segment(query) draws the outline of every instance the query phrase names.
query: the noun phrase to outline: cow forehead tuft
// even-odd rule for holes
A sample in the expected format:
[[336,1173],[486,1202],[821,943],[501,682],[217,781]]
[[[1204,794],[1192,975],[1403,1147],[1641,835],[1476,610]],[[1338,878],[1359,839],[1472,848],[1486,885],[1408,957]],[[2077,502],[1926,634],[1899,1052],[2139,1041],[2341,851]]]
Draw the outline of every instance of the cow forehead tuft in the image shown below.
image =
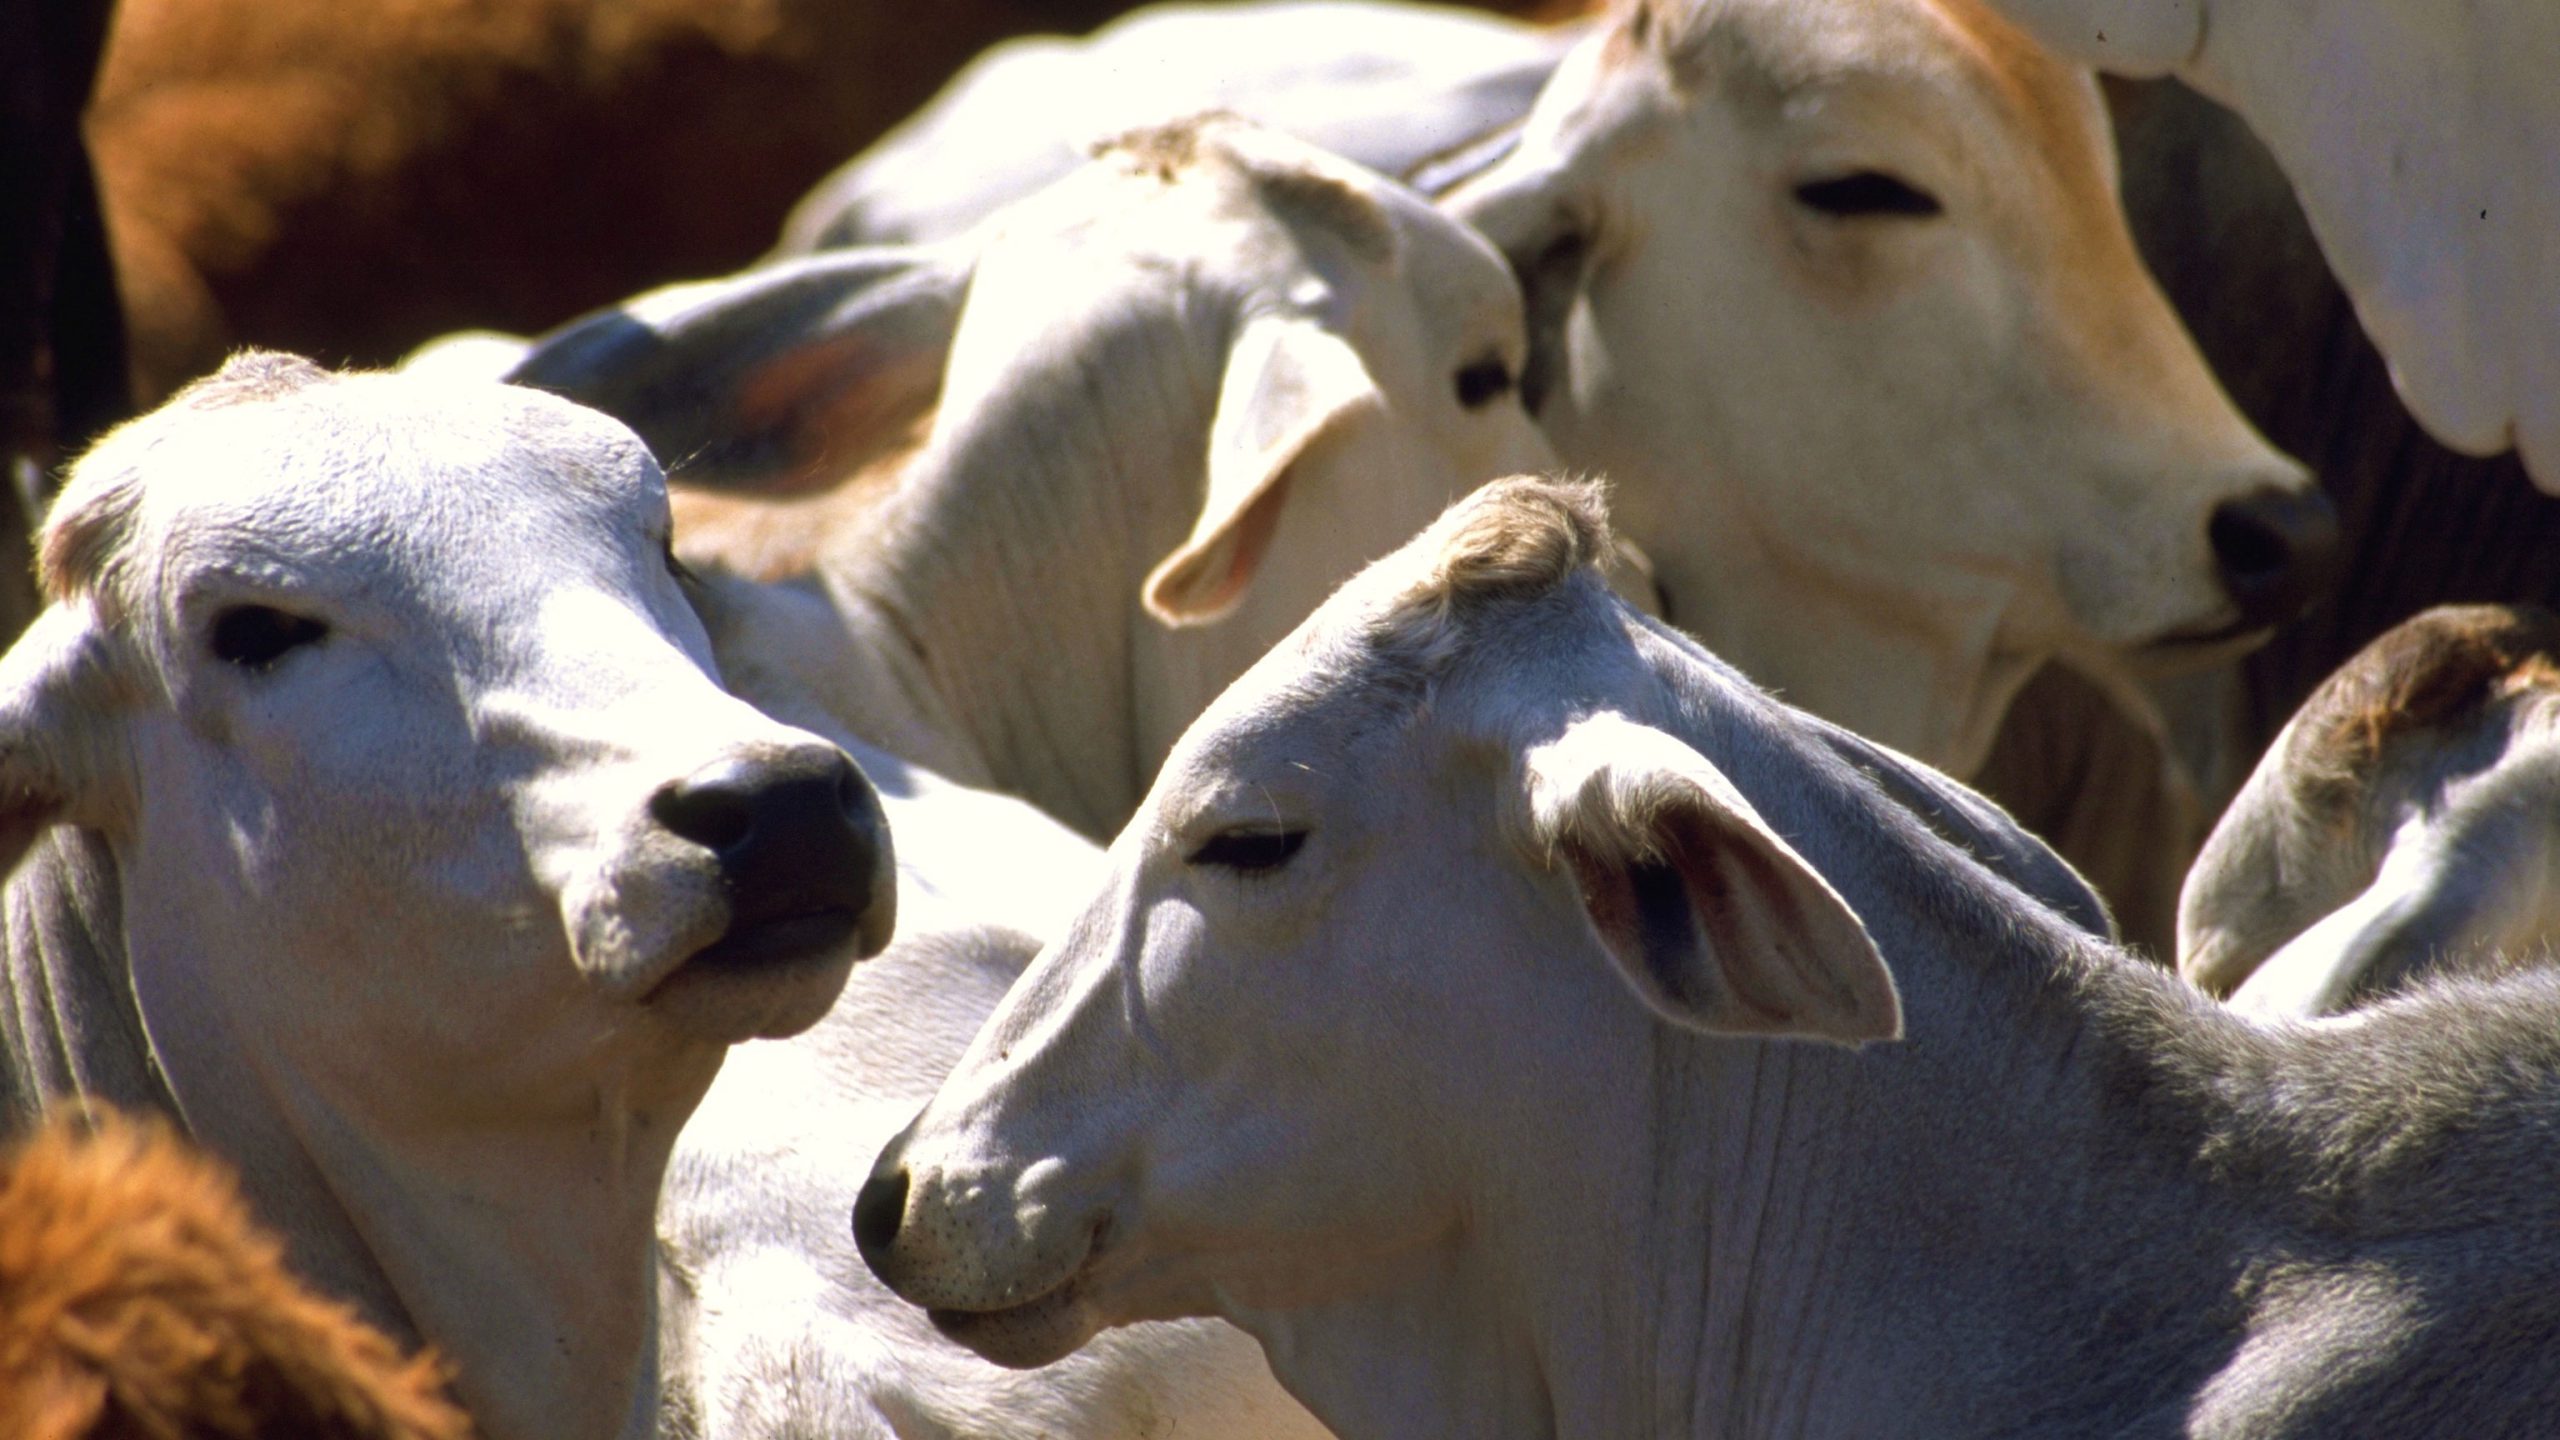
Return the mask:
[[1596,482],[1519,476],[1489,483],[1447,510],[1413,545],[1423,564],[1390,604],[1379,625],[1396,648],[1435,648],[1437,635],[1493,601],[1531,598],[1556,590],[1580,570],[1606,562],[1612,547],[1603,489]]
[[1213,165],[1240,178],[1266,207],[1285,221],[1309,225],[1334,235],[1362,257],[1381,263],[1393,261],[1399,238],[1385,205],[1354,169],[1323,151],[1227,111],[1213,110],[1122,133],[1098,143],[1093,154],[1137,174],[1170,184]]
[[2399,736],[2435,726],[2518,690],[2560,688],[2560,617],[2533,605],[2437,606],[2375,639],[2331,676],[2304,706],[2305,729],[2301,752],[2314,787],[2353,786],[2369,776],[2387,744]]

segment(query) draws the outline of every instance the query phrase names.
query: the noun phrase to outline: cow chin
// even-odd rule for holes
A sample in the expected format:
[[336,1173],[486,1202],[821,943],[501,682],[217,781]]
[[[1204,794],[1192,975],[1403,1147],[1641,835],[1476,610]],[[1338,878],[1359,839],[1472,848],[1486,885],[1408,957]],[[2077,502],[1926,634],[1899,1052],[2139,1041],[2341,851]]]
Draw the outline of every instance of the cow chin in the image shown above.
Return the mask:
[[719,1043],[792,1036],[817,1023],[835,1003],[858,959],[881,949],[864,917],[845,909],[830,909],[735,929],[694,953],[642,997],[643,1007],[663,1022],[697,1039]]
[[1077,1278],[1072,1278],[1030,1302],[997,1310],[981,1311],[929,1308],[927,1317],[940,1333],[994,1364],[1015,1369],[1033,1369],[1053,1363],[1082,1346],[1104,1327],[1100,1316],[1086,1301]]

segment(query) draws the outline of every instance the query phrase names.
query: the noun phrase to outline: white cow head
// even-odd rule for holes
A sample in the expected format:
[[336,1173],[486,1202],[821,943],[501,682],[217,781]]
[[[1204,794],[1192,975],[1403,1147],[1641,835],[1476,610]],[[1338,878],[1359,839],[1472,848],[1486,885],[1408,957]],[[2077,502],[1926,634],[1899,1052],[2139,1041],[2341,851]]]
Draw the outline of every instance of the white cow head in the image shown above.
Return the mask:
[[0,665],[0,848],[13,866],[48,826],[76,826],[111,856],[132,990],[161,1065],[191,1111],[206,1077],[291,1074],[349,1112],[397,1126],[568,1115],[595,1122],[600,1086],[691,1102],[727,1042],[797,1030],[824,1014],[854,958],[886,943],[895,892],[877,796],[840,750],[768,719],[720,690],[668,553],[663,477],[634,437],[605,418],[534,391],[383,376],[334,376],[287,356],[249,355],[110,437],[79,464],[40,541],[49,609]]
[[2223,816],[2189,873],[2180,901],[2179,968],[2193,982],[2250,1010],[2308,1016],[2337,1011],[2396,989],[2431,969],[2546,962],[2560,933],[2560,618],[2530,607],[2462,606],[2433,609],[2385,633],[2341,667],[2299,709]]
[[[1210,698],[1353,571],[1416,532],[1456,496],[1492,477],[1553,461],[1515,392],[1527,345],[1516,284],[1485,240],[1388,179],[1234,116],[1206,115],[1136,132],[1101,146],[1092,164],[991,218],[962,247],[824,257],[646,298],[544,344],[518,376],[575,395],[634,399],[650,414],[619,410],[644,434],[686,442],[706,391],[757,443],[713,453],[724,480],[778,489],[874,449],[879,416],[912,416],[927,369],[937,377],[929,434],[891,487],[847,490],[848,509],[787,511],[800,524],[835,526],[821,563],[834,590],[901,609],[906,637],[998,781],[1080,827],[1106,833],[1126,815],[1175,736]],[[1010,707],[987,696],[1037,691]]]
[[[1170,1314],[1221,1313],[1255,1328],[1295,1389],[1279,1315],[1392,1291],[1445,1298],[1405,1338],[1428,1351],[1443,1325],[1471,1326],[1456,1254],[1500,1249],[1478,1185],[1531,1164],[1573,1173],[1578,1136],[1627,1133],[1629,1097],[1606,1074],[1674,1030],[1862,1044],[1899,1035],[1897,991],[1859,917],[1714,763],[1663,726],[1680,704],[1638,659],[1647,646],[1688,647],[1617,608],[1585,565],[1605,543],[1590,490],[1516,480],[1492,485],[1349,586],[1201,718],[1112,852],[1106,891],[1017,985],[912,1129],[886,1150],[855,1211],[855,1233],[874,1269],[957,1339],[1006,1364],[1044,1363],[1106,1325]],[[1398,1353],[1372,1373],[1432,1362]],[[1497,1433],[1457,1418],[1443,1433]],[[1298,1390],[1330,1422],[1329,1397]]]
[[1968,0],[1642,0],[1570,54],[1540,97],[1512,152],[1446,201],[1508,254],[1529,292],[1531,402],[1565,460],[1609,475],[1618,521],[1653,557],[1672,619],[1801,705],[1962,774],[1978,766],[2007,701],[2039,660],[2060,653],[2100,669],[2226,652],[2297,609],[2335,549],[2335,520],[2299,466],[2272,450],[2233,410],[2138,259],[2118,203],[2110,137],[2095,86]]

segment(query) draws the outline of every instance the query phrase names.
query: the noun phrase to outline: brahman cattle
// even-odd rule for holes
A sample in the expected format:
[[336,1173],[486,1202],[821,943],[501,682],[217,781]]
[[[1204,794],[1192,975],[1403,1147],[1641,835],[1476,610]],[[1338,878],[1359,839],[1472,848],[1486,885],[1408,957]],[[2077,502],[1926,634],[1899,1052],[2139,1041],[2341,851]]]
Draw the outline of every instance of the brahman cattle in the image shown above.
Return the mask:
[[813,188],[784,223],[778,254],[795,255],[853,245],[928,242],[960,236],[997,208],[1073,172],[1093,141],[1183,114],[1226,108],[1388,174],[1399,175],[1518,120],[1578,32],[1576,25],[1548,29],[1445,6],[1373,0],[1262,0],[1241,4],[1160,4],[1143,7],[1085,36],[1027,35],[990,48],[958,73],[933,99]]
[[1213,115],[1125,135],[1083,170],[1000,215],[962,247],[922,255],[828,257],[657,295],[583,322],[539,346],[513,374],[621,415],[678,465],[712,442],[703,414],[737,417],[702,468],[716,474],[826,473],[881,449],[874,432],[926,416],[921,449],[882,481],[837,488],[799,521],[824,535],[815,561],[835,618],[790,643],[825,680],[831,714],[859,736],[955,780],[1016,792],[1089,835],[1108,834],[1134,807],[1172,741],[1208,699],[1351,572],[1422,527],[1452,496],[1507,470],[1552,460],[1514,393],[1525,342],[1517,290],[1485,242],[1394,183],[1247,122]]
[[2107,125],[2094,85],[1968,0],[1835,0],[1692,5],[1645,0],[1581,43],[1542,92],[1512,151],[1447,200],[1509,255],[1530,293],[1530,402],[1565,460],[1611,477],[1623,526],[1651,553],[1671,618],[1793,701],[1961,775],[1980,765],[2010,699],[2036,667],[2058,655],[2104,676],[2231,653],[2298,609],[2335,535],[2334,519],[2300,467],[2269,448],[2230,407],[2138,260],[2117,204]]
[[[1938,764],[1982,777],[2103,881],[2130,933],[2168,949],[2178,877],[2203,828],[2191,786],[2166,762],[2165,726],[2127,673],[2201,664],[2259,639],[2326,579],[2336,521],[2317,493],[2234,416],[2138,267],[2115,202],[2105,127],[2084,76],[2065,70],[1966,0],[1874,0],[1808,12],[1766,4],[1636,8],[1588,35],[1530,120],[1435,154],[1414,173],[1428,188],[1475,176],[1451,201],[1503,241],[1530,288],[1533,395],[1565,456],[1619,482],[1621,522],[1654,560],[1671,615],[1801,702]],[[942,236],[1050,169],[1083,123],[1210,94],[1372,164],[1405,165],[1448,116],[1484,114],[1567,36],[1429,9],[1283,5],[1141,11],[1081,45],[1027,42],[995,56],[803,206],[792,240]],[[2025,733],[1995,752],[1994,732],[2038,666],[2057,654],[2096,678],[2050,673],[2026,692]],[[1092,99],[1029,119],[999,99],[1026,87],[1079,88]],[[2134,848],[2114,840],[2126,814],[2142,815],[2159,838]],[[1444,35],[1427,67],[1400,61],[1427,34]],[[1421,113],[1409,128],[1372,121],[1398,103]]]
[[2347,1031],[2251,1025],[2162,971],[2088,938],[1904,817],[1807,722],[1677,632],[1619,606],[1590,566],[1606,544],[1592,491],[1525,479],[1492,486],[1348,586],[1206,712],[1112,851],[1109,879],[1064,939],[1034,963],[858,1197],[851,1223],[869,1262],[946,1333],[1008,1364],[1045,1363],[1107,1326],[1147,1316],[1222,1313],[1260,1337],[1281,1379],[1343,1437],[2109,1434],[2232,1437],[2530,1434],[2560,1405],[2560,1361],[2543,1341],[2560,1322],[2560,1197],[2543,1181],[2560,1112],[2560,976],[2439,988]]
[[2560,276],[2560,171],[2550,154],[2560,128],[2560,91],[2549,78],[2560,51],[2560,9],[2539,3],[2481,8],[2462,0],[2383,0],[2304,6],[2241,0],[1989,0],[2067,56],[2125,75],[2176,74],[2246,118],[2289,175],[2321,244],[2414,413],[2447,445],[2479,455],[2514,447],[2544,490],[2560,489]]
[[671,557],[660,469],[628,430],[552,397],[507,387],[330,374],[287,356],[251,353],[111,436],[80,461],[41,535],[41,580],[51,603],[0,666],[0,849],[9,863],[0,990],[0,1115],[13,1125],[92,1099],[168,1114],[237,1167],[258,1216],[288,1234],[293,1267],[403,1342],[431,1341],[456,1367],[456,1392],[488,1440],[574,1440],[648,1428],[653,1216],[667,1150],[733,1041],[801,1030],[826,1013],[856,956],[881,949],[893,920],[894,878],[876,795],[839,748],[768,718],[721,690]]
[[2429,972],[2547,962],[2560,924],[2560,617],[2535,608],[2474,606],[2432,609],[2385,634],[2332,676],[2286,727],[2222,817],[2187,879],[2181,911],[2179,968],[2191,981],[2249,1011],[2309,1016],[2333,1012],[2396,991]]
[[253,1219],[226,1169],[164,1126],[112,1115],[58,1116],[0,1158],[0,1432],[18,1440],[124,1440],[163,1436],[197,1440],[472,1440],[468,1419],[443,1395],[445,1372],[431,1356],[409,1357],[343,1305],[313,1294],[282,1262],[282,1243]]

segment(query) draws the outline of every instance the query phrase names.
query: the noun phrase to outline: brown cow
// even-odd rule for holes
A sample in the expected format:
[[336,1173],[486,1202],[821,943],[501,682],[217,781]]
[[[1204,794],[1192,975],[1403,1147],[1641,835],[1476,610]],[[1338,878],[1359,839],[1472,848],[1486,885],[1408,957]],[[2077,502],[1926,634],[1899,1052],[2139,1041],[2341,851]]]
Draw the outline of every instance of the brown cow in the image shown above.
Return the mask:
[[338,362],[387,363],[431,335],[478,326],[528,334],[656,283],[736,269],[768,246],[785,212],[818,178],[903,116],[982,46],[1025,29],[1084,30],[1126,7],[1125,0],[942,0],[929,8],[850,0],[395,0],[122,0],[89,122],[134,337],[134,370],[145,400],[155,400],[244,343],[294,349]]
[[345,1304],[318,1297],[285,1267],[281,1243],[254,1222],[229,1171],[160,1125],[104,1116],[92,1126],[56,1119],[19,1147],[0,1173],[0,1431],[18,1440],[117,1440],[121,1437],[185,1436],[190,1440],[249,1440],[284,1435],[319,1440],[466,1440],[469,1422],[444,1394],[442,1369],[431,1357],[408,1358]]

